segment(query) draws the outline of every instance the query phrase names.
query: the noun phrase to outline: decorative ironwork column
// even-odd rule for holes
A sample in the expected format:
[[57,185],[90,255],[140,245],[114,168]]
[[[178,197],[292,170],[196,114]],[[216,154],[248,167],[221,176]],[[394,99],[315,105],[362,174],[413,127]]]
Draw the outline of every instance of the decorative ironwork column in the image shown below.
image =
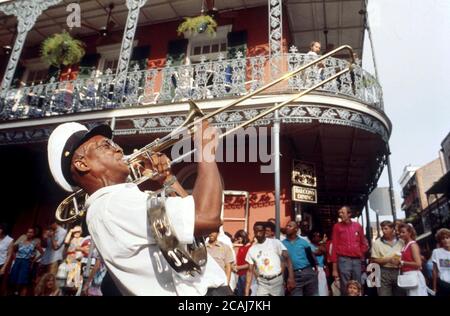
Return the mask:
[[123,37],[116,75],[116,79],[119,84],[119,86],[124,88],[124,84],[131,56],[135,34],[137,27],[140,10],[145,4],[147,0],[127,0],[126,4],[129,11]]
[[269,20],[269,47],[271,75],[271,78],[274,79],[278,77],[281,71],[280,67],[281,63],[282,43],[282,0],[268,0]]
[[15,42],[2,82],[0,90],[3,95],[10,87],[26,38],[28,33],[33,27],[37,19],[41,14],[45,10],[49,7],[62,2],[62,0],[36,0],[32,1],[24,0],[15,0],[17,1],[10,2],[6,4],[0,5],[0,11],[4,12],[7,15],[14,15],[18,18],[17,35]]

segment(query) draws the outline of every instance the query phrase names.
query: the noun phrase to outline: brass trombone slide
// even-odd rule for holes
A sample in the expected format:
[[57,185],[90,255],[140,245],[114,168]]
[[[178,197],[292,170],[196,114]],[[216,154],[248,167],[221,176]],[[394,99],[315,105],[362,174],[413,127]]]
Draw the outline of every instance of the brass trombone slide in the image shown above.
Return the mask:
[[[258,120],[274,111],[279,109],[331,81],[352,70],[352,66],[355,62],[353,50],[349,45],[343,45],[312,61],[293,71],[287,73],[275,80],[238,99],[231,102],[223,107],[204,115],[195,103],[191,100],[189,100],[190,107],[189,118],[196,118],[191,114],[194,110],[202,120],[207,120],[228,109],[241,103],[246,100],[251,98],[270,88],[275,85],[292,77],[308,68],[313,66],[319,63],[325,59],[343,50],[348,50],[352,61],[349,65],[349,67],[322,81],[312,87],[297,94],[285,101],[265,111],[248,121],[220,135],[220,139],[229,134]],[[188,131],[192,131],[194,125],[198,123],[198,120],[192,120],[192,123],[187,120],[184,125],[160,139],[158,139],[144,147],[140,150],[132,154],[127,157],[129,162],[132,161],[148,149],[153,148],[153,151],[162,151],[168,148],[177,141],[176,135]]]

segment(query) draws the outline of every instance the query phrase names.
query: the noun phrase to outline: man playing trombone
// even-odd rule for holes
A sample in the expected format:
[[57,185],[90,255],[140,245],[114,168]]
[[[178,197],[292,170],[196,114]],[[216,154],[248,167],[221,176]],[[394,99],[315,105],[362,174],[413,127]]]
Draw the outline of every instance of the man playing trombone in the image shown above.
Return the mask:
[[[210,256],[196,273],[179,272],[176,268],[188,261],[180,255],[179,247],[165,252],[164,238],[175,238],[174,245],[188,245],[193,243],[194,237],[204,236],[219,229],[221,222],[220,217],[222,198],[222,185],[215,159],[205,159],[203,151],[197,149],[198,159],[198,173],[192,195],[187,194],[170,171],[170,162],[164,154],[154,153],[148,158],[142,157],[142,168],[151,173],[151,179],[159,182],[164,187],[163,192],[175,192],[180,196],[158,197],[154,200],[149,199],[149,194],[140,190],[135,183],[126,183],[130,170],[121,148],[111,140],[112,130],[106,125],[100,125],[89,131],[86,127],[78,123],[65,123],[58,126],[51,134],[48,144],[48,156],[50,169],[56,182],[67,191],[72,192],[80,186],[88,195],[85,206],[87,213],[86,220],[89,231],[115,283],[123,295],[230,295],[224,272]],[[218,141],[216,130],[203,121],[194,134],[194,142],[197,148],[209,148],[214,156]],[[156,224],[151,222],[149,215],[153,204],[158,205],[162,199],[164,204],[165,216]],[[207,131],[213,132],[208,138]],[[170,262],[173,255],[176,259]]]

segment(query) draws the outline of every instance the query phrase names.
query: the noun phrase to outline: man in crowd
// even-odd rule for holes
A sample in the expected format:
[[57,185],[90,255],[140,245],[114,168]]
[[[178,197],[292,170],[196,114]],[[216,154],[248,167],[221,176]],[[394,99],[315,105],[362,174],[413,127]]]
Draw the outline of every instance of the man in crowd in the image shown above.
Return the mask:
[[265,226],[265,232],[266,238],[269,238],[274,239],[276,234],[276,226],[274,222],[268,221]]
[[39,278],[46,273],[52,273],[56,275],[59,265],[63,259],[64,246],[64,242],[67,232],[64,228],[59,225],[59,224],[55,222],[50,225],[48,230],[42,239],[42,247],[45,248],[44,254],[42,256],[38,270],[38,278]]
[[217,239],[219,232],[213,232],[209,234],[208,241],[206,245],[208,253],[219,265],[224,271],[226,275],[228,286],[230,283],[232,269],[232,265],[234,261],[234,257],[231,248],[227,245]]
[[397,280],[399,272],[399,267],[394,261],[399,259],[401,251],[404,245],[404,242],[396,237],[395,230],[395,224],[390,221],[384,221],[380,224],[383,234],[383,236],[375,241],[372,246],[371,255],[371,261],[380,265],[380,274],[381,278],[380,282],[381,286],[378,289],[378,296],[402,296],[406,294],[397,284]]
[[245,296],[249,296],[254,270],[256,269],[258,286],[256,296],[284,296],[284,284],[282,264],[280,258],[285,260],[288,271],[287,289],[290,291],[295,288],[295,280],[291,261],[288,253],[285,247],[278,239],[272,238],[266,238],[265,222],[256,222],[253,227],[254,233],[257,243],[251,246],[246,256],[246,261],[249,265],[246,278]]
[[318,286],[317,267],[316,260],[312,251],[310,243],[297,235],[298,229],[297,223],[294,221],[290,221],[286,226],[286,232],[287,238],[282,242],[287,249],[292,263],[295,276],[295,287],[290,294],[293,296],[318,296]]
[[[232,293],[226,283],[225,273],[210,256],[204,265],[188,255],[180,258],[180,254],[185,245],[194,243],[194,237],[201,237],[218,230],[221,224],[220,215],[222,207],[222,186],[215,158],[218,141],[217,131],[205,121],[197,126],[194,139],[198,164],[197,177],[191,196],[186,193],[170,170],[170,162],[166,156],[155,151],[150,157],[142,155],[142,164],[134,166],[141,169],[162,186],[169,196],[164,199],[140,190],[136,184],[126,182],[130,172],[129,165],[125,162],[122,149],[111,140],[112,132],[108,125],[100,125],[90,130],[78,123],[67,123],[59,125],[51,134],[48,144],[48,154],[50,169],[55,180],[61,187],[70,192],[80,187],[90,196],[86,201],[87,215],[86,220],[90,234],[113,280],[123,295],[226,295]],[[202,269],[197,273],[187,265],[183,271],[175,268],[190,262],[196,263]],[[177,253],[168,251],[166,241],[170,241]],[[156,226],[152,219],[154,213],[160,214]],[[154,235],[148,228],[154,227]]]
[[310,55],[317,56],[320,54],[321,48],[321,43],[318,41],[312,41],[310,44],[310,51],[306,54]]
[[336,223],[333,227],[332,237],[331,260],[333,263],[333,267],[332,274],[335,279],[340,281],[341,294],[346,293],[347,283],[350,280],[355,280],[361,283],[361,270],[362,262],[368,249],[367,239],[365,238],[362,226],[358,223],[351,220],[352,211],[350,207],[344,206],[339,209],[338,213],[341,222]]
[[311,243],[310,239],[308,237],[311,231],[310,227],[310,223],[309,220],[305,219],[303,219],[300,223],[300,230],[299,237],[303,239],[309,243]]

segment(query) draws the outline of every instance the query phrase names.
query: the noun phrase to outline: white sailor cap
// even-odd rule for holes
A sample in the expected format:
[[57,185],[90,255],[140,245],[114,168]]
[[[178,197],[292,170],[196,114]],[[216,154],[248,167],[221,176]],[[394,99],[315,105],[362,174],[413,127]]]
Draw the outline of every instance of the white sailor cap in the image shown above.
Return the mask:
[[101,135],[111,139],[112,135],[112,131],[108,125],[99,125],[93,128],[89,131],[87,127],[79,123],[73,122],[58,125],[53,131],[49,138],[47,147],[48,155],[48,159],[50,170],[56,182],[65,190],[69,192],[73,192],[78,188],[72,179],[70,170],[73,154],[79,146],[94,136]]

